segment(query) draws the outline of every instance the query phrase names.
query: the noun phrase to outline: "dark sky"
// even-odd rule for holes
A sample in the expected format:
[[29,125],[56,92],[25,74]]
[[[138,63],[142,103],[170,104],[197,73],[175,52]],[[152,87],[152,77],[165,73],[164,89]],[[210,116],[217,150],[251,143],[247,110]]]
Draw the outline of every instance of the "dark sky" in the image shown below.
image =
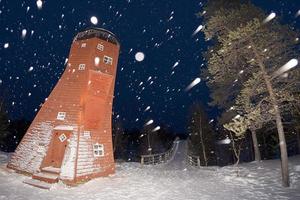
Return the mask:
[[[201,55],[206,46],[202,32],[192,36],[196,28],[203,22],[194,15],[199,11],[203,11],[202,7],[205,1],[182,0],[165,1],[161,0],[104,0],[84,1],[80,0],[64,1],[43,1],[42,9],[37,8],[36,1],[0,0],[0,95],[4,96],[7,106],[7,110],[11,118],[16,119],[24,118],[32,120],[44,99],[48,96],[63,72],[65,60],[68,56],[71,43],[77,32],[84,30],[94,25],[90,21],[91,16],[96,16],[99,20],[97,27],[101,27],[109,30],[116,34],[121,44],[114,103],[114,119],[118,118],[123,121],[123,126],[127,128],[142,127],[148,120],[153,119],[155,125],[168,124],[174,131],[185,132],[188,109],[192,103],[198,101],[206,105],[209,100],[209,93],[203,81],[187,92],[183,90],[199,76],[201,67],[206,67]],[[300,8],[300,1],[296,0],[277,1],[273,0],[254,0],[255,4],[260,6],[269,14],[272,10],[281,16],[281,21],[299,28],[300,17],[296,18],[295,15]],[[145,59],[141,62],[135,61],[135,55],[138,51],[145,53]],[[206,106],[208,112],[211,118],[215,117],[216,111]],[[27,31],[26,36],[22,38],[22,29]],[[175,62],[180,63],[173,69]],[[150,105],[150,110],[144,110]]]

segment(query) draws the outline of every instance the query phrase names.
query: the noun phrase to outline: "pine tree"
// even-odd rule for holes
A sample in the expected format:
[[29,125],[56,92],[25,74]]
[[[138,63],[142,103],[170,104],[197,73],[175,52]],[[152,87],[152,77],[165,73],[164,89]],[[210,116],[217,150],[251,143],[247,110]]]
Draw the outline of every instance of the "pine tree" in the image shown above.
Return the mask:
[[206,166],[213,161],[214,161],[215,157],[214,150],[214,133],[209,123],[208,117],[204,111],[203,107],[199,104],[195,104],[191,106],[190,113],[188,128],[189,135],[188,140],[188,148],[189,154],[195,155],[196,156],[200,156],[200,163],[204,163],[205,167]]
[[237,111],[241,116],[234,119],[232,123],[228,124],[227,128],[240,134],[249,128],[252,123],[260,125],[265,114],[272,117],[276,122],[280,143],[282,170],[283,186],[289,186],[288,164],[287,153],[281,114],[281,106],[297,101],[293,94],[293,88],[297,85],[290,79],[275,78],[274,76],[280,67],[294,57],[299,47],[297,44],[297,33],[286,26],[280,24],[274,20],[268,23],[264,20],[266,17],[262,11],[251,4],[241,4],[238,8],[230,9],[226,9],[222,8],[209,18],[206,25],[205,34],[208,39],[215,38],[218,42],[219,48],[210,54],[208,62],[208,71],[210,75],[209,83],[220,89],[222,86],[231,88],[234,91],[232,96],[227,97],[229,100],[237,103]]
[[4,102],[0,100],[0,146],[2,149],[5,144],[6,140],[10,133],[9,130],[9,124],[7,115],[4,109]]

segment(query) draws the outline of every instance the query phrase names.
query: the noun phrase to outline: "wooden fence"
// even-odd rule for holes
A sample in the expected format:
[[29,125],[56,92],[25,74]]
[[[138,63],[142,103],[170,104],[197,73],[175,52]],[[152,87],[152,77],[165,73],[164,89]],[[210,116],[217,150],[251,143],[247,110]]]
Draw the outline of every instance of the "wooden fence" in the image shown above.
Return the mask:
[[199,156],[189,155],[188,154],[188,159],[187,157],[188,163],[189,165],[195,167],[200,167],[201,166],[200,157]]
[[175,154],[178,147],[178,140],[180,139],[175,139],[171,148],[167,151],[166,152],[157,154],[141,155],[141,161],[140,161],[142,165],[155,165],[165,163],[170,160],[173,159],[174,155]]

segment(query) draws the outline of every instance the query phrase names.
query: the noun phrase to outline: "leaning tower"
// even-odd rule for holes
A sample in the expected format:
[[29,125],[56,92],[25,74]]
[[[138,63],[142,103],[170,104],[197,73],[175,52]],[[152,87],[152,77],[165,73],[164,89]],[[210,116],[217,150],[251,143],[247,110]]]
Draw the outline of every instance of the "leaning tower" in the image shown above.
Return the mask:
[[14,169],[19,172],[23,172],[31,174],[33,179],[32,182],[36,180],[52,183],[57,182],[59,179],[68,184],[72,184],[88,180],[96,177],[105,176],[114,173],[115,167],[113,155],[112,140],[112,106],[117,65],[120,47],[120,45],[114,34],[106,30],[98,28],[92,28],[77,34],[73,41],[65,71],[55,87],[39,111],[8,164],[8,167]]

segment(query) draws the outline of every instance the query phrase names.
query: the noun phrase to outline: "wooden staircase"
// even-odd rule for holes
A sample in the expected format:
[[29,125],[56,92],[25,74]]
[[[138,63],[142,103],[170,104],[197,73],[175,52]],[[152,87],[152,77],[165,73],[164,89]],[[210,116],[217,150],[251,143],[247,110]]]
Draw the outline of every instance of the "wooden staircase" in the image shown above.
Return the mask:
[[45,167],[40,170],[42,171],[34,174],[33,174],[31,179],[28,179],[22,182],[39,188],[46,189],[50,189],[52,185],[53,184],[58,182],[60,173],[60,168],[56,168],[51,166],[47,167]]

